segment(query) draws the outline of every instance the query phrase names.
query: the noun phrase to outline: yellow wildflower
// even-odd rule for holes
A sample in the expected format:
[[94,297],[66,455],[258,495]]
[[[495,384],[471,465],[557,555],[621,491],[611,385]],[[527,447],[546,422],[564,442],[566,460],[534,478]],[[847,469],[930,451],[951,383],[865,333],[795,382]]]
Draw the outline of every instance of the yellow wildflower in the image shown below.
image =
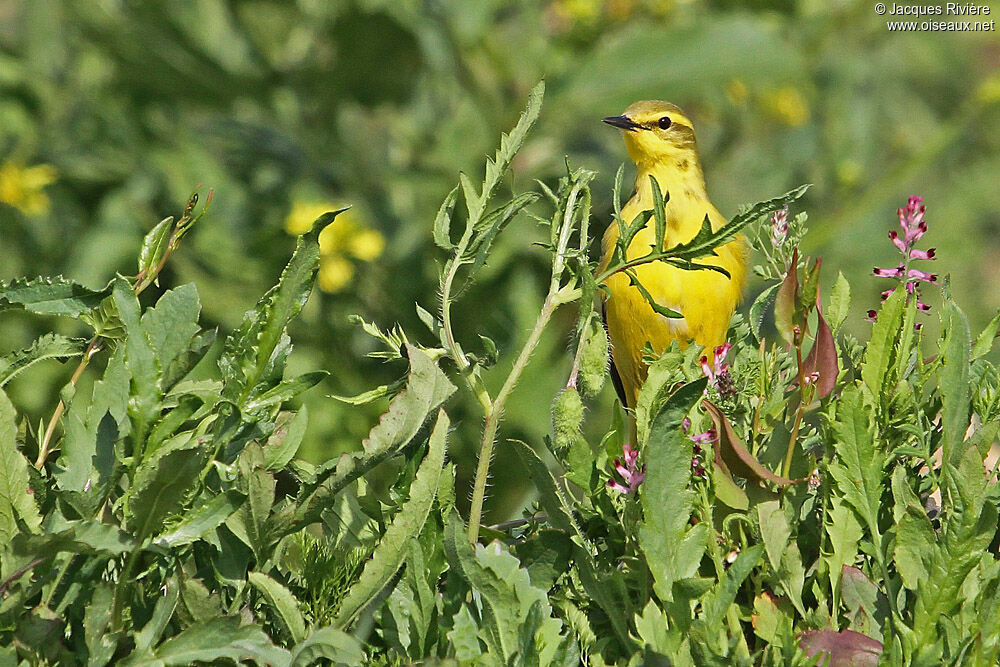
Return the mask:
[[43,188],[57,180],[57,171],[53,166],[45,164],[28,167],[12,162],[5,162],[0,168],[0,201],[19,209],[23,213],[27,215],[35,215],[47,213],[50,207],[50,201]]
[[317,279],[320,289],[327,292],[339,292],[349,284],[355,273],[354,265],[341,255],[321,256],[320,266]]
[[763,100],[763,107],[779,120],[790,126],[801,126],[809,120],[810,112],[807,102],[796,88],[790,86],[786,86],[765,96]]
[[978,87],[976,97],[983,104],[987,105],[1000,102],[1000,75],[994,75],[984,80]]
[[[320,233],[319,242],[321,259],[317,285],[324,291],[331,292],[341,291],[350,283],[355,273],[354,260],[364,262],[375,261],[382,253],[385,246],[385,238],[380,232],[369,227],[358,209],[352,208],[342,213]],[[285,230],[292,234],[300,234],[309,230],[315,219],[324,213],[342,207],[332,202],[295,202],[285,221]]]

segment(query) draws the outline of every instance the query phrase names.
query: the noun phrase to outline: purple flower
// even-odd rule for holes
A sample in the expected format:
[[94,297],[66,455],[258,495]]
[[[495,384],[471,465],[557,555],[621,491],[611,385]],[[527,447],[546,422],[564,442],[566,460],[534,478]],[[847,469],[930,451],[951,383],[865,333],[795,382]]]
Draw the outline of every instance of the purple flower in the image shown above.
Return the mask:
[[614,468],[624,482],[624,484],[612,478],[607,481],[607,487],[620,493],[632,496],[644,479],[645,473],[645,465],[640,467],[637,462],[638,458],[638,451],[632,448],[628,443],[623,443],[623,459],[614,459]]
[[[923,261],[936,259],[935,249],[922,250],[914,247],[926,232],[928,227],[925,218],[925,206],[920,196],[910,196],[905,207],[897,209],[902,236],[895,230],[889,230],[888,237],[903,256],[903,260],[894,268],[874,268],[873,275],[879,277],[902,279],[908,295],[916,298],[917,308],[922,312],[927,312],[931,307],[920,301],[919,282],[935,284],[938,278],[937,274],[909,267],[912,260]],[[882,291],[882,301],[886,300],[896,289]],[[874,310],[868,312],[868,321],[875,321],[876,313]]]

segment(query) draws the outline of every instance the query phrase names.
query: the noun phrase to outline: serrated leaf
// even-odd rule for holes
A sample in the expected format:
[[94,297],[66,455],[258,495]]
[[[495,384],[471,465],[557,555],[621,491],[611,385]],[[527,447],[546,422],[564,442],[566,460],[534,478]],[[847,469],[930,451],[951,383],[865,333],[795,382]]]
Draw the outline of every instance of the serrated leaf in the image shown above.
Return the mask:
[[137,545],[129,535],[116,526],[107,525],[94,520],[82,520],[65,522],[43,534],[19,534],[11,542],[11,549],[14,554],[24,557],[35,557],[39,556],[50,557],[58,553],[66,552],[80,554],[118,555],[134,549]]
[[264,597],[274,610],[282,625],[296,643],[304,641],[306,630],[305,623],[295,597],[286,587],[267,575],[260,572],[249,572],[248,580]]
[[765,312],[768,306],[774,301],[781,283],[770,286],[759,294],[752,304],[749,310],[749,318],[753,334],[758,343],[760,340],[760,330],[762,325]]
[[444,410],[439,410],[436,422],[428,442],[428,452],[411,485],[408,499],[395,515],[364,569],[358,581],[350,588],[341,604],[334,626],[341,628],[348,626],[365,605],[378,593],[395,574],[403,562],[408,543],[419,535],[430,511],[431,506],[436,495],[445,457],[447,432],[450,421]]
[[206,447],[196,441],[172,449],[164,447],[142,463],[136,471],[133,482],[125,497],[125,510],[128,528],[138,542],[142,542],[161,526],[166,517],[182,510],[184,498],[198,480],[207,460]]
[[304,404],[299,410],[293,413],[287,412],[281,413],[276,421],[274,430],[263,447],[265,468],[273,472],[281,471],[295,455],[304,437],[308,422],[308,411]]
[[135,651],[139,653],[147,652],[161,637],[171,617],[172,617],[178,601],[180,589],[176,579],[170,579],[164,587],[166,592],[157,600],[151,617],[144,627],[139,631],[135,633]]
[[0,358],[0,387],[4,386],[17,375],[31,366],[46,359],[64,359],[78,356],[82,354],[86,341],[82,339],[69,338],[55,333],[49,333],[38,338],[27,348],[7,354]]
[[156,354],[159,365],[164,370],[179,357],[188,350],[193,338],[200,330],[198,323],[201,307],[197,290],[193,283],[189,283],[163,293],[154,306],[143,313],[141,321],[149,339],[150,345]]
[[10,281],[0,281],[0,310],[16,306],[37,314],[79,317],[97,308],[108,293],[108,289],[96,291],[60,276],[55,277],[42,277],[31,279],[18,278]]
[[186,512],[181,522],[173,526],[153,539],[153,543],[164,548],[175,547],[192,543],[196,541],[202,536],[222,525],[240,506],[247,497],[233,488],[213,497],[207,502]]
[[288,651],[275,647],[260,627],[255,625],[241,625],[239,616],[224,616],[194,624],[175,636],[167,640],[154,650],[141,654],[132,654],[121,665],[158,667],[174,665],[190,665],[196,662],[209,662],[223,660],[242,662],[251,659],[262,665],[287,665],[290,658]]
[[452,250],[455,246],[450,237],[450,225],[458,195],[459,186],[455,186],[445,198],[440,207],[435,220],[433,228],[433,237],[436,244],[441,248],[445,250]]
[[307,667],[319,663],[320,659],[325,659],[337,664],[354,665],[363,664],[366,657],[361,644],[358,640],[342,631],[332,627],[325,627],[316,630],[308,637],[292,648],[289,667]]
[[363,443],[365,455],[359,456],[344,453],[337,461],[329,461],[316,471],[314,478],[302,487],[298,499],[294,519],[290,524],[279,527],[284,531],[294,531],[295,527],[318,521],[322,510],[343,488],[369,470],[397,453],[411,441],[432,412],[440,406],[454,391],[454,386],[428,355],[419,348],[407,345],[407,353],[411,366],[406,388],[394,397],[388,409]]
[[837,444],[834,450],[835,460],[830,463],[829,470],[845,500],[853,508],[874,537],[878,535],[878,514],[882,492],[882,473],[883,457],[875,447],[869,408],[862,400],[859,390],[852,385],[844,390],[837,405],[836,420],[832,425]]
[[494,158],[487,161],[482,197],[484,202],[491,198],[515,155],[520,148],[529,131],[537,119],[540,112],[545,89],[544,80],[536,84],[530,92],[526,106],[514,128],[510,132],[501,135],[500,144]]
[[784,208],[801,197],[811,185],[806,184],[775,198],[754,204],[743,212],[738,214],[717,230],[707,234],[703,233],[705,229],[704,225],[698,235],[689,242],[672,247],[665,253],[671,257],[690,260],[709,254],[716,248],[732,241],[743,228],[762,217]]
[[[695,575],[708,543],[709,532],[705,523],[689,526],[694,504],[694,491],[688,488],[691,475],[691,461],[693,454],[693,442],[680,430],[682,420],[700,398],[705,385],[704,380],[683,385],[667,400],[654,419],[643,451],[646,468],[646,477],[640,489],[640,498],[643,511],[643,521],[639,528],[639,542],[654,580],[654,590],[662,601],[674,600],[674,582]],[[672,508],[668,513],[662,510],[666,507]]]
[[39,530],[41,523],[41,517],[29,485],[28,462],[17,448],[16,412],[6,394],[0,389],[0,544],[7,543],[19,533],[18,520],[22,521],[33,532]]
[[885,301],[878,312],[876,321],[872,327],[872,333],[865,351],[864,363],[861,372],[862,382],[876,405],[882,401],[884,390],[895,385],[889,376],[889,371],[892,367],[897,355],[897,343],[906,304],[906,293],[904,289],[896,289]]
[[225,381],[224,396],[241,403],[256,391],[265,391],[271,387],[260,389],[258,385],[271,379],[280,380],[283,369],[283,359],[276,360],[275,354],[287,338],[286,329],[291,320],[298,315],[311,293],[319,263],[320,252],[318,238],[323,229],[335,221],[336,216],[348,209],[325,213],[316,220],[310,231],[299,237],[292,257],[284,268],[276,286],[261,298],[255,308],[246,313],[241,324],[226,340],[218,364]]
[[652,193],[653,203],[654,235],[656,242],[655,250],[662,250],[666,234],[666,221],[665,204],[669,197],[669,192],[665,198],[655,177],[651,173],[649,176]]
[[967,319],[947,293],[942,308],[942,319],[946,319],[947,325],[945,338],[941,348],[942,361],[938,371],[938,381],[942,404],[942,442],[944,459],[956,465],[965,452],[964,438],[969,425],[970,393],[969,367],[970,363],[970,340],[971,336]]
[[703,602],[704,615],[703,620],[707,627],[714,628],[722,624],[729,608],[733,603],[741,585],[760,560],[764,550],[764,545],[754,545],[740,552],[736,559],[729,567],[713,591],[707,595]]
[[84,618],[84,636],[88,654],[88,665],[94,665],[100,667],[109,663],[112,658],[117,647],[117,641],[118,633],[107,633],[111,618],[113,595],[111,584],[107,582],[100,582],[95,587],[89,603],[86,607]]
[[481,597],[483,607],[479,635],[489,647],[491,655],[502,664],[511,664],[515,655],[523,654],[520,629],[527,623],[532,608],[537,604],[540,621],[531,641],[532,653],[543,666],[551,663],[560,644],[562,623],[551,615],[552,611],[545,591],[532,585],[527,571],[523,569],[517,558],[498,542],[486,546],[469,544],[461,520],[452,512],[445,525],[445,551],[453,571],[464,579]]
[[126,331],[124,363],[131,377],[131,390],[128,403],[128,412],[132,425],[132,435],[140,453],[145,444],[146,436],[160,410],[161,388],[161,366],[152,345],[149,335],[140,318],[140,304],[130,285],[121,277],[114,281],[112,288],[112,297]]

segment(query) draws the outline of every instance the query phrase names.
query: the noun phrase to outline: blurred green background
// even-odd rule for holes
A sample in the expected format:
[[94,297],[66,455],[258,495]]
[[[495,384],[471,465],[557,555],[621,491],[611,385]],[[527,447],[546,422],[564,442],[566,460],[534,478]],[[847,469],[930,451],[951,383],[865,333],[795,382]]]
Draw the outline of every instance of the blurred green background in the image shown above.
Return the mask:
[[[823,0],[548,0],[323,1],[215,0],[0,0],[0,278],[61,273],[97,287],[116,272],[132,273],[141,237],[158,219],[178,212],[195,186],[216,191],[212,209],[168,264],[163,287],[194,281],[202,297],[205,322],[228,332],[275,280],[294,245],[294,235],[320,211],[350,203],[353,211],[325,237],[320,287],[294,328],[294,371],[327,368],[331,378],[307,396],[312,426],[302,454],[316,462],[357,446],[385,404],[353,409],[325,396],[358,392],[399,377],[404,369],[364,357],[373,342],[347,319],[356,312],[384,327],[398,323],[430,344],[415,314],[414,301],[435,310],[439,255],[429,236],[434,213],[461,169],[480,177],[484,158],[516,119],[531,86],[545,76],[548,89],[542,116],[507,180],[513,189],[531,189],[535,178],[553,182],[564,169],[564,159],[601,172],[594,188],[596,226],[609,219],[611,180],[625,156],[619,133],[599,122],[638,99],[661,98],[681,105],[696,122],[710,195],[723,214],[807,182],[815,184],[802,204],[812,217],[806,251],[824,256],[824,285],[843,271],[853,286],[854,306],[848,329],[866,340],[865,310],[876,305],[886,282],[870,277],[872,265],[895,265],[898,256],[885,236],[910,193],[925,196],[930,229],[924,245],[937,247],[936,271],[952,274],[955,293],[977,332],[1000,306],[1000,38],[997,33],[890,33],[870,2]],[[458,334],[474,350],[477,331],[495,339],[505,353],[492,380],[501,380],[537,312],[548,267],[527,217],[503,239],[481,281],[457,306]],[[567,376],[570,311],[550,331],[507,411],[503,435],[539,445],[549,426],[548,404]],[[48,415],[73,365],[51,364],[12,385],[11,393],[35,424]],[[488,520],[506,519],[523,502],[522,479],[500,445]],[[450,451],[466,480],[473,466],[480,418],[473,404],[460,402],[451,409],[458,426]],[[65,325],[7,313],[0,323],[3,352],[25,345],[49,327]],[[591,410],[598,428],[608,422],[613,391]]]

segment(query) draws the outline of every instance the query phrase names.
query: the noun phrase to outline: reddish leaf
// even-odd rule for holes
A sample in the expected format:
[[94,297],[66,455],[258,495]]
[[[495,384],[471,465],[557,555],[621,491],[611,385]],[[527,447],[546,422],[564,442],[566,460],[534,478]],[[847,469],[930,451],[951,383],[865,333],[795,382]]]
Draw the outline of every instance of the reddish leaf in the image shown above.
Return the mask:
[[818,371],[819,377],[817,384],[817,398],[823,398],[830,394],[835,387],[839,369],[837,349],[832,332],[823,317],[817,301],[816,306],[817,319],[817,330],[813,346],[808,356],[803,361],[803,373],[807,375]]
[[715,452],[715,464],[724,468],[728,472],[755,482],[768,481],[780,486],[789,485],[801,480],[793,480],[779,476],[761,464],[746,448],[720,409],[708,400],[703,400],[703,404],[713,421],[718,437],[714,444]]
[[796,315],[798,308],[798,297],[799,289],[797,268],[798,256],[798,251],[795,247],[790,266],[779,288],[775,301],[774,311],[775,315],[775,326],[782,337],[789,345],[793,344]]
[[829,667],[873,667],[877,665],[883,649],[882,643],[858,632],[847,630],[837,632],[830,630],[808,631],[799,634],[799,645],[806,653],[808,657],[820,657],[816,664],[824,664],[826,655],[829,655]]

